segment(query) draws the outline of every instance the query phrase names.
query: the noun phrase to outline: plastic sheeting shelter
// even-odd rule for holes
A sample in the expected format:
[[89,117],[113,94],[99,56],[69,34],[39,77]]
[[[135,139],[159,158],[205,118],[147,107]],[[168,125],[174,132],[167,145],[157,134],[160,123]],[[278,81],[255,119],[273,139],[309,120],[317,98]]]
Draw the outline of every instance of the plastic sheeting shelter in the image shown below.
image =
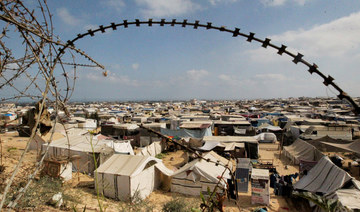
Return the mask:
[[154,190],[159,187],[161,183],[165,184],[170,182],[170,176],[174,173],[164,166],[161,160],[148,156],[115,154],[111,157],[95,171],[95,174],[98,178],[98,184],[94,186],[107,197],[115,199],[127,201],[128,200],[144,199]]
[[235,176],[236,174],[237,191],[246,193],[248,192],[249,178],[249,173],[252,168],[250,160],[250,158],[237,158],[237,164],[236,171]]
[[313,146],[310,144],[300,139],[297,139],[293,144],[288,146],[284,146],[283,153],[286,157],[290,159],[294,164],[299,164],[300,160],[311,161],[319,161],[323,156],[323,154]]
[[353,178],[345,171],[335,165],[331,161],[327,156],[323,156],[313,168],[294,185],[294,189],[305,191],[314,192],[318,192],[326,194],[333,192],[338,189],[343,187],[345,183],[346,183]]
[[106,145],[113,149],[114,149],[115,153],[121,154],[125,154],[134,155],[134,152],[132,147],[131,144],[130,140],[119,141],[113,140],[106,140]]
[[[172,178],[171,187],[171,191],[188,195],[199,196],[201,191],[203,194],[207,194],[207,190],[208,186],[212,191],[219,181],[218,176],[221,176],[225,169],[225,172],[223,176],[225,180],[231,178],[229,170],[224,167],[220,165],[216,166],[215,163],[208,162],[200,159],[196,159],[191,162],[185,165],[173,174]],[[218,162],[223,165],[227,165],[229,161],[214,153],[216,152],[211,151],[204,156],[204,158],[209,159],[214,162],[220,161]],[[226,185],[222,179],[220,182],[220,187],[224,188]],[[229,163],[229,167],[233,167],[230,161]]]
[[275,143],[277,140],[277,138],[275,134],[273,133],[262,133],[253,137],[260,143]]
[[136,154],[139,155],[147,156],[151,156],[155,157],[156,155],[161,153],[163,148],[162,147],[160,142],[153,142],[152,144],[147,146],[148,147],[144,147],[139,153]]

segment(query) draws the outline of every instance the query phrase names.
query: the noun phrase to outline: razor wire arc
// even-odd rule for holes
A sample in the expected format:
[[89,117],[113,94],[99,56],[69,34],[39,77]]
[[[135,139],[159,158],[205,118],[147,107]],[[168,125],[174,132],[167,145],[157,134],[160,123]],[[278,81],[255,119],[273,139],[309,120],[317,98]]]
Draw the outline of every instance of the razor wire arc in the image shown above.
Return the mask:
[[[278,46],[270,42],[272,39],[266,38],[263,40],[259,38],[255,37],[255,33],[251,32],[247,34],[240,32],[240,28],[235,28],[234,30],[228,29],[222,25],[221,27],[213,26],[211,22],[207,22],[206,24],[201,24],[200,21],[188,22],[186,18],[182,21],[177,21],[175,18],[170,21],[166,21],[164,18],[159,21],[153,21],[153,19],[149,19],[148,21],[140,21],[138,18],[133,21],[123,20],[123,22],[118,24],[112,23],[107,26],[100,25],[97,29],[91,29],[86,32],[87,33],[79,34],[73,39],[67,41],[66,45],[59,49],[59,55],[63,54],[65,49],[69,47],[74,47],[74,43],[78,40],[90,35],[91,37],[99,32],[104,33],[107,29],[113,30],[117,30],[118,27],[128,28],[129,25],[134,25],[139,28],[142,25],[146,25],[150,27],[154,25],[164,26],[167,25],[173,26],[180,25],[185,28],[187,26],[191,26],[195,29],[202,28],[218,30],[218,31],[231,33],[233,37],[241,36],[246,38],[246,41],[250,42],[255,41],[262,44],[260,45],[265,48],[270,47],[277,50],[277,54],[281,55],[285,54],[293,58],[292,62],[296,64],[301,63],[308,67],[307,71],[311,74],[315,73],[323,79],[323,84],[326,86],[331,86],[336,89],[340,93],[336,96],[341,100],[346,100],[350,103],[353,108],[353,112],[357,115],[360,115],[360,108],[354,100],[342,89],[338,85],[334,83],[334,79],[331,75],[326,76],[320,71],[315,63],[312,64],[303,59],[303,55],[300,53],[295,54],[287,50],[287,46],[284,45]],[[55,57],[55,62],[57,59]]]

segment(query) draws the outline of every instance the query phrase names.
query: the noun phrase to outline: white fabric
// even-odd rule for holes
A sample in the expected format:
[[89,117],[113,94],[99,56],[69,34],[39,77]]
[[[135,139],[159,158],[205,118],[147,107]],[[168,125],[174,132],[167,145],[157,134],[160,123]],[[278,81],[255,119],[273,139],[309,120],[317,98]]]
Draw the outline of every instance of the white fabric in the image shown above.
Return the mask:
[[269,141],[273,143],[275,143],[277,140],[276,135],[273,133],[262,133],[253,137],[259,142],[264,141]]
[[[206,191],[207,187],[211,188],[216,185],[219,180],[218,177],[220,177],[225,170],[223,177],[225,180],[230,178],[229,170],[225,169],[223,166],[219,165],[217,166],[213,163],[208,162],[204,160],[197,159],[185,165],[173,174],[173,179],[171,185],[171,189],[173,192],[177,192],[190,195],[200,195],[200,191]],[[221,157],[214,152],[210,152],[203,157],[209,160],[215,162],[225,165],[229,164],[229,167],[233,167],[231,163],[228,164],[226,159]],[[221,187],[226,187],[226,185],[222,179],[220,182]]]

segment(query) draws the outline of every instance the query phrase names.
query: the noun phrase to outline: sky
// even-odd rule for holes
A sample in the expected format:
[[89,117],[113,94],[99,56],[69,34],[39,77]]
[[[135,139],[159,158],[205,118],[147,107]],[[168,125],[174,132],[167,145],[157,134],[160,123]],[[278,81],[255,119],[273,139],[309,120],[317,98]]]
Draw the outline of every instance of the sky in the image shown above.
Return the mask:
[[[196,30],[191,27],[152,26],[142,25],[141,27],[131,26],[81,39],[74,44],[97,61],[105,66],[109,76],[104,77],[101,70],[82,67],[77,69],[78,76],[75,91],[72,100],[167,100],[206,99],[236,99],[281,98],[305,96],[312,97],[333,97],[337,95],[336,91],[323,85],[320,76],[308,74],[307,67],[301,64],[294,64],[289,56],[276,54],[274,49],[264,48],[257,42],[248,42],[242,37],[232,37],[232,34],[200,28]],[[84,33],[89,29],[95,29],[100,25],[106,26],[113,22],[120,23],[124,20],[173,19],[181,20],[186,19],[190,22],[198,20],[202,23],[210,22],[215,26],[225,26],[230,29],[239,28],[244,33],[254,32],[256,37],[263,39],[268,38],[276,45],[285,44],[293,54],[301,53],[308,62],[317,64],[321,72],[334,78],[336,83],[351,96],[360,96],[360,1],[354,0],[236,0],[106,0],[97,1],[93,0],[62,1],[48,0],[48,5],[52,14],[56,34],[64,41],[70,40],[80,33]],[[76,56],[79,63],[90,63],[79,56]]]

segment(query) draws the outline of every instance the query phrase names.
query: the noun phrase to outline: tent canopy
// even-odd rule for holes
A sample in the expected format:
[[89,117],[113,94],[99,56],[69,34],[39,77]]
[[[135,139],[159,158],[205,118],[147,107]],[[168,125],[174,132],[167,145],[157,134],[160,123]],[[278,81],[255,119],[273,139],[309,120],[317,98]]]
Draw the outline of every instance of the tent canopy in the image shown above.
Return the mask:
[[313,168],[294,185],[294,189],[307,191],[312,192],[318,192],[328,194],[337,190],[338,189],[343,187],[345,183],[346,183],[353,178],[345,171],[335,165],[331,161],[327,156],[323,156]]
[[[192,179],[194,183],[197,178],[196,174],[200,175],[205,178],[211,182],[218,182],[218,178],[224,171],[225,170],[225,174],[222,176],[226,179],[230,179],[230,174],[228,170],[224,169],[226,168],[220,165],[216,166],[215,163],[208,162],[204,160],[198,159],[195,160],[185,165],[174,173],[173,176],[180,175],[184,173],[190,173],[187,175],[193,175]],[[219,161],[219,163],[223,165],[227,165],[232,168],[232,164],[231,162],[215,153],[215,152],[211,151],[204,156],[205,159],[209,159],[210,161],[215,162]]]
[[[138,175],[148,164],[152,162],[157,163],[162,163],[162,161],[156,158],[148,156],[132,155],[115,154],[109,158],[106,162],[99,167],[96,171],[101,173],[118,175],[125,176],[130,176],[130,177]],[[162,167],[158,168],[161,170],[165,170],[166,167]],[[166,169],[166,173],[171,173],[171,171]]]
[[320,151],[315,148],[315,147],[301,139],[297,139],[292,145],[286,146],[284,148],[283,154],[287,157],[295,164],[299,164],[300,160],[311,161],[316,161],[320,160],[323,155]]
[[335,147],[346,150],[350,152],[354,152],[355,153],[360,154],[360,140],[357,140],[351,143],[343,144],[333,143],[323,142],[324,144]]

